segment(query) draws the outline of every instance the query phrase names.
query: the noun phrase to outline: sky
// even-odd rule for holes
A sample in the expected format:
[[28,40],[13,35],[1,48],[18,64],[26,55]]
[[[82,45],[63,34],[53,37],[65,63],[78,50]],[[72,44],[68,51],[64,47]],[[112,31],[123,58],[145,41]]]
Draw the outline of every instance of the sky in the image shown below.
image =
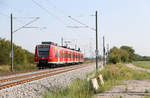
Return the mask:
[[[33,20],[37,17],[40,18],[34,22],[26,27],[37,27],[35,28],[23,28],[19,30],[13,34],[14,38],[14,43],[29,51],[34,53],[35,46],[43,41],[51,41],[60,44],[62,36],[65,41],[70,41],[72,42],[68,45],[73,48],[77,44],[85,54],[85,56],[94,56],[95,46],[95,31],[89,28],[85,28],[85,26],[75,21],[68,17],[69,16],[92,28],[95,28],[95,11],[98,10],[98,40],[99,54],[102,54],[102,37],[105,36],[106,42],[104,43],[109,44],[109,49],[115,46],[119,47],[123,45],[127,45],[133,47],[138,54],[143,55],[150,56],[150,44],[149,46],[150,38],[150,12],[149,14],[150,8],[150,0],[0,0],[0,37],[5,39],[10,40],[10,14],[13,13],[13,29],[14,31],[19,28]],[[77,26],[81,28],[71,28]]]

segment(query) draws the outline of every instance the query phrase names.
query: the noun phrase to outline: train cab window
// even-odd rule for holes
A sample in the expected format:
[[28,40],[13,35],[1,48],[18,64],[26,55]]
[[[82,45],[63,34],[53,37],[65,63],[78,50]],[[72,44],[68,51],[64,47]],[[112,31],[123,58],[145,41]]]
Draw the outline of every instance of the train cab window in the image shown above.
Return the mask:
[[48,57],[49,55],[49,50],[50,50],[49,46],[44,46],[40,45],[42,46],[38,46],[38,56],[41,57]]

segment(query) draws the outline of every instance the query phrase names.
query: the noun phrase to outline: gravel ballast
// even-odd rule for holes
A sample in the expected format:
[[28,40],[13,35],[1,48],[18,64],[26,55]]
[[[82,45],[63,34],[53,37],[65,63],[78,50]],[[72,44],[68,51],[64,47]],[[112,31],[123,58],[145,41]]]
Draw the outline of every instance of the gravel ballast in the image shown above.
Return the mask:
[[67,72],[53,76],[41,79],[26,83],[15,86],[8,88],[0,90],[0,98],[41,98],[45,93],[45,91],[50,91],[55,89],[59,89],[67,86],[74,80],[77,78],[81,78],[82,79],[86,78],[86,74],[95,70],[95,64],[94,63],[90,65],[92,66],[89,66],[75,70]]

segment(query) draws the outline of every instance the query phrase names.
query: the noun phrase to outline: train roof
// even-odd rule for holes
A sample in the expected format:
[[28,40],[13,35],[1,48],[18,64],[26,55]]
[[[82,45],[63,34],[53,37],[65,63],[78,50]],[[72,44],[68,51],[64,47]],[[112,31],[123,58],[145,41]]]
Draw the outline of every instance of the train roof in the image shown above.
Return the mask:
[[[59,44],[49,41],[47,42],[42,42],[41,45],[51,45],[58,46],[58,45]],[[59,46],[60,47],[65,48],[70,50],[78,51],[76,52],[81,52],[80,48],[77,49],[79,50],[76,50],[76,49],[65,46]]]

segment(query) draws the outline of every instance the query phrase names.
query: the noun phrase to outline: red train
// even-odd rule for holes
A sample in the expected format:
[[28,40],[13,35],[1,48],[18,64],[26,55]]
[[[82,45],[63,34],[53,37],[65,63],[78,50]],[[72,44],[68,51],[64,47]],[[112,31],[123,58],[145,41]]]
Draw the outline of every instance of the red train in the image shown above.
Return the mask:
[[58,45],[52,42],[42,42],[42,44],[36,46],[35,51],[35,56],[34,60],[36,64],[37,62],[37,65],[39,68],[44,67],[50,67],[60,65],[72,64],[76,64],[83,63],[84,62],[83,53],[82,54],[79,48],[79,50],[71,49],[68,48],[63,46],[56,46]]

